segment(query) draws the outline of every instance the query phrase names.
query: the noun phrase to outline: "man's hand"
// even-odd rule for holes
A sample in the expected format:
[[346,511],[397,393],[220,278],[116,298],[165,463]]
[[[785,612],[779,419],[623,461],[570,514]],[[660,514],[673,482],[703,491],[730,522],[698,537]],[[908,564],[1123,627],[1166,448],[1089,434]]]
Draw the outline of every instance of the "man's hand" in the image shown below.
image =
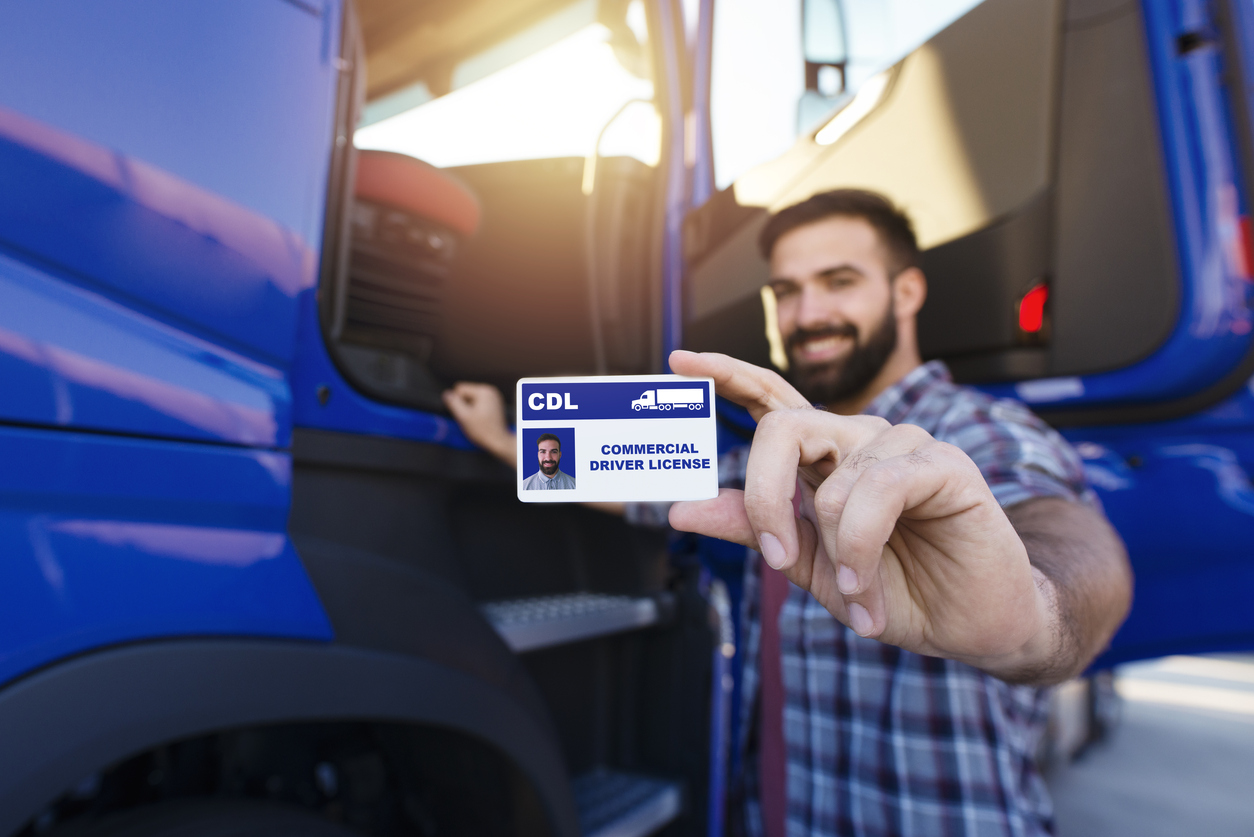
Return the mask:
[[[499,390],[494,386],[479,383],[459,382],[443,393],[443,400],[468,439],[495,456],[511,468],[517,468],[516,436],[509,428],[506,422],[504,401]],[[624,504],[616,502],[586,502],[582,505],[621,517],[624,513]]]
[[516,438],[506,424],[504,400],[496,387],[487,384],[460,382],[442,394],[444,402],[468,439],[499,458],[512,468],[517,466]]
[[[675,504],[670,514],[673,527],[740,543],[761,551],[766,561],[816,598],[837,619],[859,633],[921,654],[957,659],[1004,678],[1040,682],[1061,680],[1088,662],[1119,622],[1078,644],[1062,605],[1071,593],[1057,591],[1054,579],[1031,563],[1027,547],[989,489],[978,468],[965,453],[911,425],[891,426],[881,418],[840,416],[813,409],[779,375],[721,355],[672,354],[671,368],[679,374],[714,377],[719,394],[749,409],[759,423],[749,456],[745,492],[724,490],[716,500]],[[1064,503],[1082,518],[1099,516],[1073,503]],[[1121,547],[1114,536],[1116,562],[1122,560]]]

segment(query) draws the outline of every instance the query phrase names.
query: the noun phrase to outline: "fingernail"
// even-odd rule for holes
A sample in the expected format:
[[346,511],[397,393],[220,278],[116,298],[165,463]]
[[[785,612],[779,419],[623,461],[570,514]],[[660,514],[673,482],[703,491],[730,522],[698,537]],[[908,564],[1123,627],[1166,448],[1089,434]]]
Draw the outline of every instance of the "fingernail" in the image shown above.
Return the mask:
[[873,621],[865,607],[855,602],[849,604],[849,612],[850,626],[855,632],[861,636],[867,636],[873,630]]
[[850,595],[856,593],[858,589],[858,579],[855,571],[851,568],[842,564],[838,566],[837,583],[839,591],[845,595]]
[[786,553],[779,539],[770,533],[764,532],[759,536],[760,550],[767,564],[777,570],[783,566],[786,560]]

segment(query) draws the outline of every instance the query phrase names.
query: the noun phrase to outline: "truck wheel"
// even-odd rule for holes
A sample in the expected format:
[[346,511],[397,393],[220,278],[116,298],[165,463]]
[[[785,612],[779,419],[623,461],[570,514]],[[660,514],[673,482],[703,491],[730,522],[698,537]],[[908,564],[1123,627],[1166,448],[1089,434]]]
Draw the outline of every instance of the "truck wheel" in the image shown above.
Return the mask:
[[638,404],[633,404],[632,406],[634,411],[639,411],[643,408]]
[[98,820],[73,822],[65,827],[54,830],[49,837],[360,837],[356,833],[338,824],[301,809],[261,802],[230,800],[190,800],[146,806],[106,816]]

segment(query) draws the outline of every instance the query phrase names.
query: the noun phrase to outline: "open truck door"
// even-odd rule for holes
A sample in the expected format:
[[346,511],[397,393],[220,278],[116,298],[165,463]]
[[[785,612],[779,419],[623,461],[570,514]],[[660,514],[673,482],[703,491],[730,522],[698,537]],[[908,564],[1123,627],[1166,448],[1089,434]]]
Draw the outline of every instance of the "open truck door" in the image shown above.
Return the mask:
[[[812,118],[817,72],[829,67],[832,112],[806,126],[789,151],[741,174],[687,217],[685,348],[719,351],[769,366],[773,350],[762,292],[768,274],[755,242],[767,214],[830,187],[863,187],[884,193],[912,214],[931,291],[918,324],[924,357],[945,359],[958,380],[1027,401],[1076,445],[1109,516],[1127,542],[1136,575],[1134,610],[1098,665],[1144,657],[1254,647],[1253,491],[1248,469],[1254,465],[1249,202],[1254,161],[1250,153],[1250,61],[1254,21],[1244,5],[985,0],[901,59],[843,90],[838,83],[849,68],[830,27],[842,21],[841,3],[808,2],[802,50],[826,43],[827,55],[804,55],[808,91],[799,119]],[[719,115],[716,111],[705,177],[719,181]],[[719,34],[714,28],[714,98],[717,105]]]
[[511,393],[519,376],[656,372],[662,364],[662,261],[678,231],[665,228],[668,185],[682,168],[682,23],[678,2],[575,1],[239,0],[159,6],[113,1],[0,7],[0,441],[4,453],[0,630],[0,835],[123,816],[128,834],[160,831],[143,806],[165,801],[167,821],[196,822],[204,833],[263,827],[268,806],[295,806],[372,834],[696,834],[707,830],[711,676],[721,638],[695,566],[671,567],[663,534],[579,506],[520,506],[513,473],[468,443],[443,408],[440,392],[456,380],[491,381]]

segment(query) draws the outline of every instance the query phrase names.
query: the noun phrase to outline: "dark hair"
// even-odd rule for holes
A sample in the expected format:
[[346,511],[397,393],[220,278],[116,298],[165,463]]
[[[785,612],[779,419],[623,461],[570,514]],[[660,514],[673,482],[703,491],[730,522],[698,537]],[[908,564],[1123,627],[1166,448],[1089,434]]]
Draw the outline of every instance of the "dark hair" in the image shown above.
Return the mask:
[[556,435],[549,433],[545,433],[540,436],[537,441],[537,448],[542,443],[549,440],[557,442],[559,450],[561,449],[561,444],[560,440]]
[[919,265],[919,248],[909,217],[884,196],[867,190],[845,188],[822,192],[778,212],[771,217],[759,235],[759,246],[763,257],[769,259],[779,238],[794,229],[832,216],[841,216],[861,219],[873,228],[888,254],[890,276],[894,276],[901,271]]

